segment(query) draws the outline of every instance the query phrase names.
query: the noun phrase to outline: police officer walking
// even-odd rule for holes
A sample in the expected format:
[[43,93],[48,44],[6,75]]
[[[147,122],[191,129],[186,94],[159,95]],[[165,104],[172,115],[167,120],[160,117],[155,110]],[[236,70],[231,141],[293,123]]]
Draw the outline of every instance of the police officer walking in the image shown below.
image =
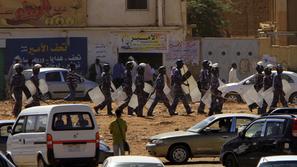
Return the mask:
[[274,93],[273,99],[270,110],[272,110],[276,108],[279,101],[282,103],[283,107],[288,107],[288,104],[285,98],[285,92],[283,90],[282,77],[283,69],[282,65],[278,64],[276,68],[277,74],[273,77],[273,81]]
[[11,89],[10,87],[11,92],[13,92],[15,100],[15,104],[13,110],[13,114],[16,118],[18,116],[22,109],[22,93],[25,86],[25,78],[23,74],[22,75],[23,70],[23,66],[20,64],[18,63],[13,66],[15,67],[13,67],[16,72],[17,73],[12,76],[11,85]]
[[222,92],[218,90],[219,86],[220,86],[219,77],[219,68],[217,63],[216,63],[212,65],[211,73],[212,73],[210,86],[211,94],[211,105],[209,110],[209,114],[208,115],[210,116],[214,114],[218,114],[222,113],[222,108],[224,101],[222,97]]
[[35,64],[32,69],[33,73],[33,74],[30,79],[34,85],[36,89],[36,93],[33,95],[32,96],[33,100],[28,104],[24,107],[27,108],[35,106],[40,106],[40,102],[41,94],[39,87],[39,76],[40,68],[43,67],[39,64]]
[[76,90],[77,87],[80,82],[81,82],[79,77],[76,73],[75,71],[76,67],[75,64],[71,63],[70,66],[70,70],[67,75],[66,79],[66,83],[67,83],[69,90],[69,94],[63,99],[69,101],[75,100]]
[[[272,68],[269,64],[268,66],[264,68],[264,73],[265,75],[263,79],[263,90],[265,91],[272,87],[273,81],[272,72]],[[263,103],[263,107],[262,105],[261,113],[259,114],[263,115],[266,114],[267,109],[268,105],[266,101],[264,99]]]
[[172,112],[169,102],[169,101],[165,94],[163,90],[164,90],[165,84],[165,80],[164,76],[166,73],[166,67],[164,66],[162,66],[158,68],[159,74],[155,82],[155,88],[156,96],[153,102],[148,111],[148,116],[153,116],[153,111],[155,107],[158,103],[158,102],[162,101],[167,108],[169,112],[170,115],[177,115],[177,113]]
[[98,114],[99,114],[98,112],[99,108],[101,111],[106,105],[107,107],[107,111],[108,115],[113,115],[112,110],[112,106],[111,89],[112,89],[111,84],[110,66],[109,64],[104,64],[103,67],[103,72],[101,77],[102,79],[101,85],[100,87],[103,94],[105,98],[105,100],[100,104],[94,107],[95,112]]
[[137,95],[138,101],[138,107],[135,109],[138,117],[143,117],[143,109],[145,104],[146,98],[145,99],[144,84],[144,72],[145,70],[143,66],[138,66],[137,69],[137,74],[135,80],[135,87],[136,85],[135,94]]
[[124,103],[120,106],[119,107],[118,106],[119,110],[123,110],[124,108],[128,106],[128,115],[133,115],[133,108],[129,107],[128,105],[133,93],[132,86],[133,82],[132,79],[132,72],[131,72],[133,68],[133,62],[129,61],[126,64],[126,70],[124,74],[124,78],[122,86],[123,87],[123,91],[126,93],[127,97],[127,98]]
[[187,100],[186,96],[182,88],[182,85],[186,80],[187,79],[182,76],[181,69],[182,69],[184,64],[182,60],[180,59],[178,59],[176,63],[176,68],[173,69],[173,74],[171,78],[171,82],[173,86],[174,98],[171,108],[171,110],[174,114],[177,106],[179,101],[180,99],[182,101],[187,113],[187,114],[191,114],[192,112]]
[[[199,88],[201,93],[201,97],[203,97],[208,89],[210,88],[211,75],[210,70],[210,62],[208,60],[204,60],[202,64],[203,68],[200,73],[198,83]],[[205,114],[204,108],[205,110],[205,105],[201,100],[198,108],[198,114]]]
[[[259,92],[263,87],[263,82],[264,74],[263,76],[264,67],[262,62],[258,62],[256,68],[257,74],[255,74],[255,82],[254,87],[257,92]],[[261,107],[259,106],[256,105],[258,104],[254,103],[248,106],[250,110],[251,111],[256,108],[258,107],[258,115],[259,114],[261,114]]]

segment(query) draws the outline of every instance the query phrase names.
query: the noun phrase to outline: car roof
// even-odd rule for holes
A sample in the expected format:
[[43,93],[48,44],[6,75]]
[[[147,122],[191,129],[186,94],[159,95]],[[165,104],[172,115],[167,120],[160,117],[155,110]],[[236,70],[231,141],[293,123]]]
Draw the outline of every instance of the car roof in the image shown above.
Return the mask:
[[[44,72],[59,71],[69,71],[67,69],[55,67],[43,67],[45,68],[40,68],[40,71],[41,73]],[[32,72],[32,69],[26,69],[28,70],[24,70],[27,71]]]
[[272,156],[262,157],[262,162],[267,162],[282,161],[297,161],[297,156],[295,155],[282,155],[280,156]]
[[12,122],[12,124],[16,121],[14,120],[0,120],[0,124],[11,124]]
[[108,161],[120,163],[126,163],[130,162],[137,163],[162,163],[162,161],[155,157],[143,156],[113,156],[108,158]]
[[258,115],[253,114],[239,113],[228,113],[226,114],[219,114],[213,115],[217,120],[217,118],[230,117],[235,117],[233,116],[240,117],[250,117],[257,118],[260,116]]
[[[24,110],[20,113],[20,117],[22,115],[28,115],[37,114],[35,115],[42,114],[49,114],[52,110],[62,108],[68,107],[71,108],[83,108],[81,107],[88,109],[89,111],[89,107],[88,105],[80,104],[61,104],[57,105],[51,105],[41,106],[31,107]],[[69,111],[64,111],[67,112],[71,112]]]
[[278,114],[273,114],[271,115],[267,115],[260,118],[295,118],[296,116],[295,115],[285,114],[276,115]]

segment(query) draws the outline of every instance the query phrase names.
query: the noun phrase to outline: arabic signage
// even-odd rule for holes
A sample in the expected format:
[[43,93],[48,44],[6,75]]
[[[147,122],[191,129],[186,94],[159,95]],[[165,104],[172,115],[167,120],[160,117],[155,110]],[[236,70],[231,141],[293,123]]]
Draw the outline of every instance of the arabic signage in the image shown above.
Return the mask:
[[18,56],[22,61],[25,65],[30,58],[36,63],[42,64],[48,67],[55,67],[68,68],[70,63],[76,64],[77,70],[83,74],[85,74],[87,69],[87,38],[82,38],[70,38],[69,39],[63,38],[44,38],[22,39],[7,39],[6,44],[7,47],[6,52],[5,62],[6,66],[5,68],[7,73],[11,64],[13,64],[14,58]]
[[175,60],[180,59],[184,60],[187,64],[191,64],[196,63],[198,64],[199,60],[199,54],[200,48],[199,41],[195,41],[195,40],[193,41],[170,41],[168,54],[167,57],[167,61],[171,61],[175,62]]
[[82,26],[86,25],[86,0],[0,0],[0,27],[61,27]]
[[162,53],[167,52],[168,44],[167,39],[167,35],[164,33],[123,33],[121,37],[121,45],[120,52],[149,52]]

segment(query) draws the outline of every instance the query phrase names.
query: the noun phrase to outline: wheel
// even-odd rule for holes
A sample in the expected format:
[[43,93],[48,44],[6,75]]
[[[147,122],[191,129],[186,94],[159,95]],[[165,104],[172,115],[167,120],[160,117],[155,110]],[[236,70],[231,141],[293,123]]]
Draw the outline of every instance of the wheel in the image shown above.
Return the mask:
[[293,104],[297,104],[297,93],[293,93],[291,96],[289,101]]
[[41,156],[39,156],[37,164],[37,167],[48,167],[48,165],[46,164]]
[[240,96],[236,94],[232,93],[228,94],[224,97],[228,100],[226,101],[233,102],[239,103],[241,100]]
[[170,161],[170,162],[175,163],[179,163],[179,164],[187,162],[189,158],[189,150],[186,146],[182,145],[178,145],[174,146],[170,149],[168,157]]
[[230,154],[229,155],[228,154],[224,160],[224,163],[223,163],[225,167],[238,167],[238,165],[234,156]]

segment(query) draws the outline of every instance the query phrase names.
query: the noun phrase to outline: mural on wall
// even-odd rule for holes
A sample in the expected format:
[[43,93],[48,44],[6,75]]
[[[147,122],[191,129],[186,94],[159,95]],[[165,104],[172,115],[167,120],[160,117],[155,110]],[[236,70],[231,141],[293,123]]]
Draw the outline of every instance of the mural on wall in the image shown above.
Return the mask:
[[82,26],[86,25],[86,0],[64,0],[66,1],[58,0],[0,0],[0,27],[61,27]]
[[8,71],[10,66],[13,62],[15,57],[19,57],[25,65],[29,59],[36,63],[42,64],[44,66],[51,67],[55,67],[68,68],[70,63],[74,63],[76,65],[77,69],[80,73],[85,74],[87,69],[87,38],[78,37],[79,38],[44,38],[22,39],[9,39],[5,42],[7,47],[5,57],[5,61],[6,67],[5,65],[6,74]]
[[168,41],[167,34],[163,33],[157,33],[154,32],[150,33],[124,33],[120,35],[121,41],[120,48],[119,52],[125,53],[130,52],[147,52],[154,53],[152,52],[159,53],[164,53],[168,51]]

